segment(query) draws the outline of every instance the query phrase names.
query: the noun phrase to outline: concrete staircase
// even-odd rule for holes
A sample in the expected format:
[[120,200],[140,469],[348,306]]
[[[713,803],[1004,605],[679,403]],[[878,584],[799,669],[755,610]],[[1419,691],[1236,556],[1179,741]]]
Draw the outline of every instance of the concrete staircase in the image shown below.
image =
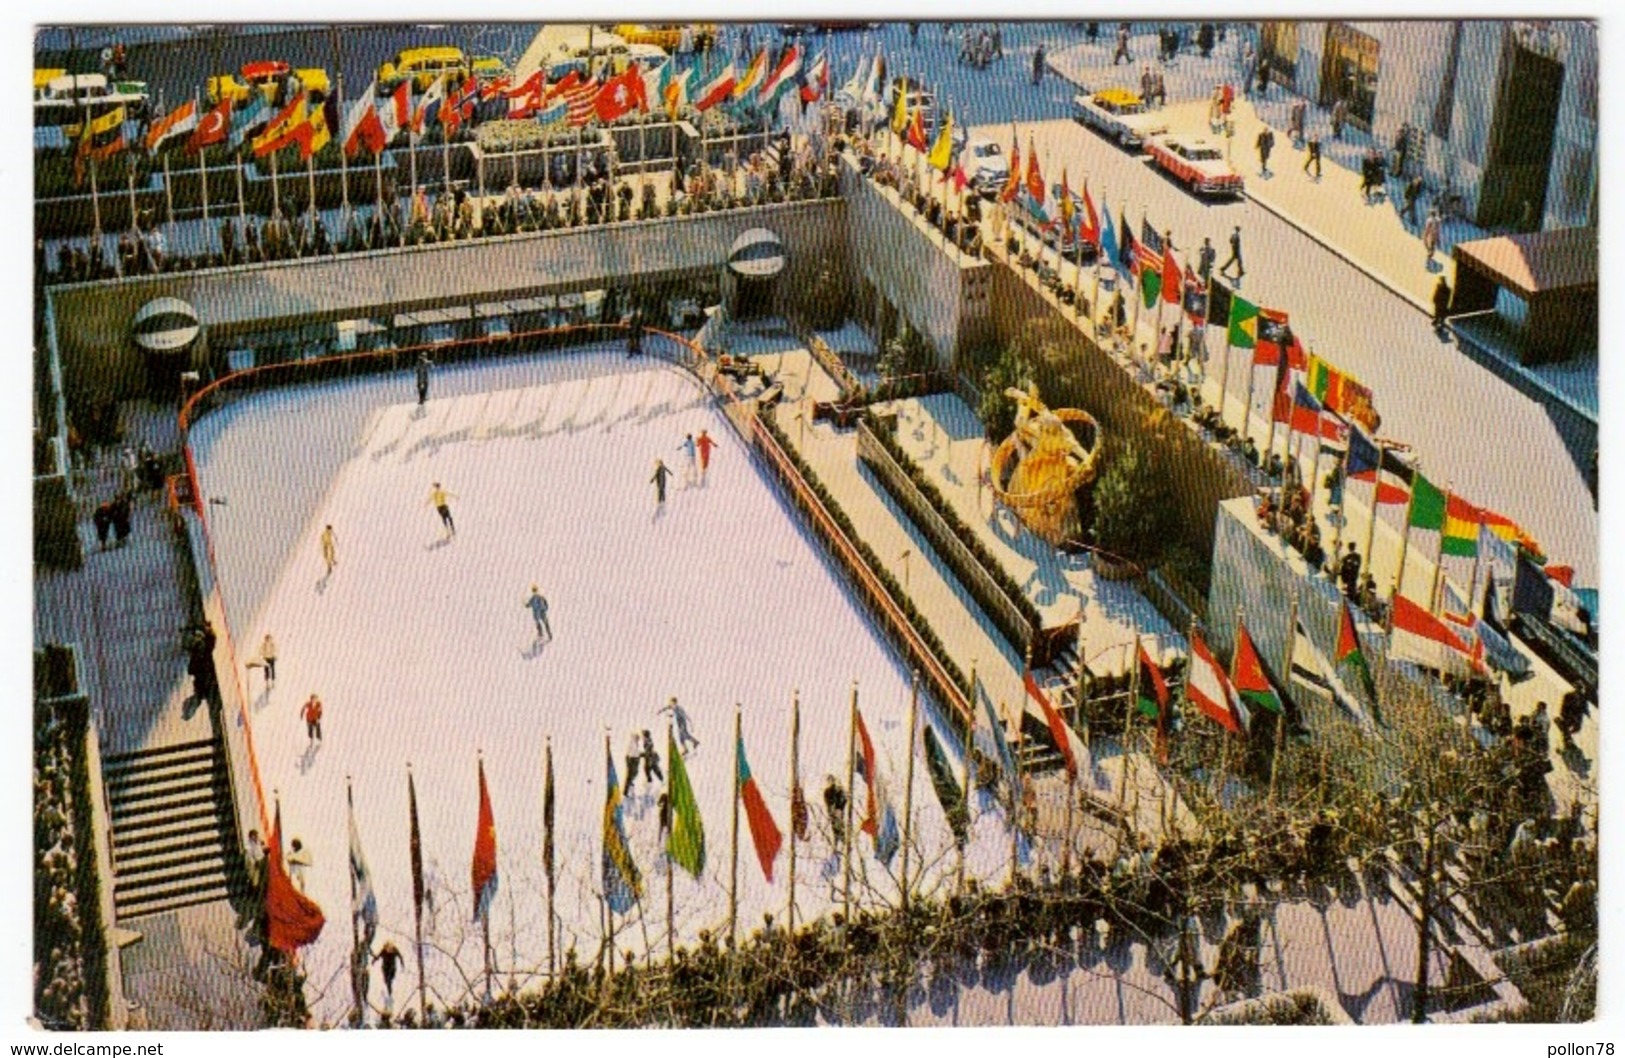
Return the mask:
[[214,738],[106,757],[102,769],[111,812],[115,911],[119,922],[233,896],[242,885],[242,871],[234,841],[230,790],[221,740]]

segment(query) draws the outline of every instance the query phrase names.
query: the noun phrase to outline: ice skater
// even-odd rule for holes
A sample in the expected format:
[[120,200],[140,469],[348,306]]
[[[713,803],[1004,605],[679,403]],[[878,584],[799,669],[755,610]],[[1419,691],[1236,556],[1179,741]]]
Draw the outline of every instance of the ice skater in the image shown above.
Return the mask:
[[691,486],[695,484],[697,477],[697,459],[696,444],[692,433],[685,435],[685,440],[679,444],[678,449],[685,454],[685,467],[684,472],[685,486]]
[[642,733],[643,761],[646,781],[650,783],[657,781],[664,782],[664,776],[661,769],[659,757],[649,730],[645,729]]
[[267,689],[276,682],[276,663],[278,655],[277,647],[271,635],[268,631],[263,639],[260,650],[260,656],[263,664]]
[[325,575],[330,576],[336,564],[336,535],[332,526],[328,524],[321,535],[320,540],[321,553],[325,564],[326,571]]
[[676,698],[672,697],[667,704],[660,709],[659,713],[671,712],[677,729],[679,747],[686,750],[691,744],[695,749],[700,745],[699,740],[692,735],[689,716],[678,703]]
[[457,496],[444,490],[439,482],[433,482],[427,503],[435,508],[441,520],[449,535],[454,536],[456,532],[455,524],[449,506],[449,500]]
[[538,586],[533,584],[531,588],[531,594],[524,604],[531,610],[535,624],[538,642],[545,635],[550,642],[553,637],[547,617],[548,609],[548,603],[545,597],[540,594]]
[[373,961],[381,963],[382,973],[386,991],[386,1010],[392,1008],[392,992],[393,982],[403,957],[392,941],[387,941],[373,957]]
[[291,879],[302,893],[306,891],[306,884],[307,874],[313,863],[311,855],[304,847],[301,839],[296,837],[292,840],[290,853],[287,858],[287,862]]
[[671,472],[661,460],[656,458],[654,474],[650,480],[656,486],[657,494],[657,506],[663,506],[666,499],[666,488],[667,482],[671,476]]
[[643,756],[643,742],[639,732],[635,731],[629,735],[625,753],[626,777],[623,786],[623,796],[629,797],[638,771],[639,763]]
[[701,433],[695,441],[695,445],[698,451],[700,479],[703,486],[708,470],[711,453],[718,444],[710,436],[706,430],[702,429]]
[[323,714],[323,705],[317,694],[313,692],[301,710],[301,716],[306,725],[308,745],[313,747],[315,743],[322,741],[322,733],[321,722]]
[[427,353],[423,352],[419,356],[416,366],[416,386],[419,406],[424,405],[429,391],[430,371],[432,363]]

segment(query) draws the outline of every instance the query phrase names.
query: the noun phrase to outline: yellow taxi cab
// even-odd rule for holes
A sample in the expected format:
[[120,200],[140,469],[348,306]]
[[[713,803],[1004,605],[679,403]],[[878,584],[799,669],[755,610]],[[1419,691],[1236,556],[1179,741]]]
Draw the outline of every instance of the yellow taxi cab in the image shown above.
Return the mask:
[[415,91],[425,91],[443,77],[452,85],[459,84],[471,74],[471,65],[461,49],[453,47],[423,47],[404,50],[378,68],[377,75],[379,92],[393,91],[403,80],[411,79]]
[[230,97],[234,106],[247,102],[256,92],[270,105],[278,105],[286,102],[290,96],[289,89],[309,92],[313,101],[325,100],[330,88],[328,74],[321,68],[294,68],[284,61],[258,61],[244,64],[237,74],[221,74],[209,78],[206,87],[207,99],[212,105]]
[[[680,46],[684,24],[657,23],[653,24],[618,24],[613,27],[614,34],[629,44],[649,44],[657,46],[669,53],[676,52]],[[692,33],[692,43],[694,51],[701,51],[715,42],[717,28],[715,24],[705,23],[686,24]]]

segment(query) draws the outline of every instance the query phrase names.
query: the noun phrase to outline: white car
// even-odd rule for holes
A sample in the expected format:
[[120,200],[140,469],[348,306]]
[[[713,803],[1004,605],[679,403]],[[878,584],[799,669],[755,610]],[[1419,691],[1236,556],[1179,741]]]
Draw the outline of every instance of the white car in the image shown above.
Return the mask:
[[1009,176],[1009,162],[998,143],[991,140],[977,138],[967,142],[961,154],[963,166],[967,173],[970,188],[986,197],[992,197],[1007,183]]
[[1138,94],[1124,88],[1111,88],[1089,95],[1077,95],[1074,100],[1078,119],[1084,124],[1095,128],[1127,149],[1139,149],[1148,138],[1168,133],[1168,126],[1161,116],[1150,112]]
[[1192,193],[1200,195],[1242,195],[1244,188],[1244,178],[1227,162],[1223,145],[1209,139],[1178,136],[1155,137],[1147,142],[1146,149],[1155,164],[1187,187]]

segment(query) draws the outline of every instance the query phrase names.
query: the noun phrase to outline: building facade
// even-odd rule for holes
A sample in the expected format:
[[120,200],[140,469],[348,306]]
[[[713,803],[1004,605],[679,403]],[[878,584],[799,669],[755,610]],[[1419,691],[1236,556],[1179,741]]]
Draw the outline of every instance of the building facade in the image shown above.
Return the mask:
[[1598,63],[1596,23],[1572,20],[1447,21],[1267,21],[1259,24],[1260,58],[1269,66],[1271,81],[1325,108],[1344,101],[1350,124],[1369,133],[1391,158],[1408,125],[1407,173],[1421,172],[1432,186],[1460,194],[1462,212],[1481,226],[1532,230],[1596,225],[1598,162]]

